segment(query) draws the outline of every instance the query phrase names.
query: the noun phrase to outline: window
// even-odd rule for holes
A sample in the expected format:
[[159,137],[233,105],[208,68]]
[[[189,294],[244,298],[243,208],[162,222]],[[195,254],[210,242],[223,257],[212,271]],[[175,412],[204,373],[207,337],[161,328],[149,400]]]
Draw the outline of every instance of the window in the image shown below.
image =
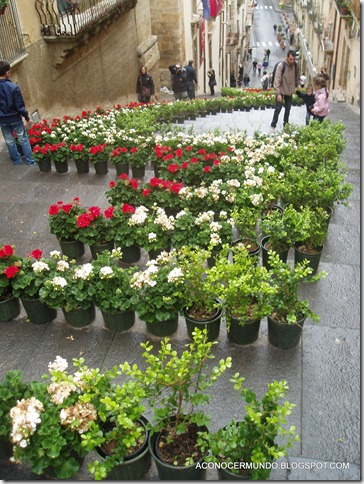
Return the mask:
[[18,59],[22,57],[25,53],[17,10],[15,0],[10,0],[5,10],[3,15],[0,16],[0,58],[12,64]]

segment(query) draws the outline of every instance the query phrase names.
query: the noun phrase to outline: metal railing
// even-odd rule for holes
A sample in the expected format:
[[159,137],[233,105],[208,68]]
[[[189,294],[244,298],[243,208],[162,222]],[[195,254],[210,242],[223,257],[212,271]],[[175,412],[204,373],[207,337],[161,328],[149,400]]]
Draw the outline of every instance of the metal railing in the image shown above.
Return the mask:
[[4,14],[0,15],[0,59],[5,60],[11,64],[25,54],[25,48],[23,42],[16,6],[14,0],[10,0],[4,12]]
[[122,14],[135,7],[137,0],[35,0],[35,7],[40,19],[42,36],[47,37],[56,37],[75,36],[106,20],[110,15],[115,13]]

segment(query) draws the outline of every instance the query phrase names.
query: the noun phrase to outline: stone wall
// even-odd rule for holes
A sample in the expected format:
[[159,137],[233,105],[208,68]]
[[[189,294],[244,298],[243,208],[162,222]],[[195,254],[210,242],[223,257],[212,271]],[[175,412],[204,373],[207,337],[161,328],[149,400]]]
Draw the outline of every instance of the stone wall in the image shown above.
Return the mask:
[[63,114],[78,114],[83,109],[94,109],[99,105],[107,108],[119,103],[124,104],[136,99],[136,82],[141,64],[145,64],[157,82],[157,87],[159,91],[159,49],[156,37],[151,35],[149,0],[138,0],[136,7],[101,28],[96,34],[85,39],[80,43],[73,39],[65,40],[58,39],[53,42],[45,42],[42,37],[33,42],[29,42],[26,48],[29,57],[13,68],[12,75],[21,87],[29,113],[38,110],[40,118],[49,118]]
[[165,85],[171,88],[171,77],[168,66],[179,62],[183,64],[186,62],[185,55],[184,30],[183,0],[150,0],[151,23],[152,33],[158,37],[158,42],[160,54],[160,79],[161,85]]

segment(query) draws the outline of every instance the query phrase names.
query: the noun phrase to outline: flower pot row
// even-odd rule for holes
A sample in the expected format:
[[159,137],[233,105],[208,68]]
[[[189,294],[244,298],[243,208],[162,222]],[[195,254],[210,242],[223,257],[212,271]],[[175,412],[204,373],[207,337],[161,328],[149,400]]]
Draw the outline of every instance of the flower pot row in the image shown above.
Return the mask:
[[[94,168],[95,174],[102,175],[106,175],[109,169],[108,164],[108,160],[101,160],[97,162],[93,162],[86,159],[75,159],[74,161],[76,168],[78,174],[88,174],[90,170],[90,164],[92,164]],[[40,173],[41,172],[51,172],[53,162],[56,173],[61,174],[67,173],[69,170],[69,160],[66,158],[62,160],[54,160],[52,161],[50,157],[45,157],[37,160]],[[142,166],[131,166],[132,175],[136,178],[143,178],[145,174],[146,165]],[[129,173],[129,163],[115,163],[114,165],[118,176],[124,173]]]

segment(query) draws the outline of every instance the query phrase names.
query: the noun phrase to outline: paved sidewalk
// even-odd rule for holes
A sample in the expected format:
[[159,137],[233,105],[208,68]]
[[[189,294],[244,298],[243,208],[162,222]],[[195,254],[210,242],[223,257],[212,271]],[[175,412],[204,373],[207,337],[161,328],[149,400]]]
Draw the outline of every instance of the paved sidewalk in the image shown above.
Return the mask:
[[[360,115],[347,105],[331,103],[330,119],[344,122],[348,145],[344,154],[348,170],[348,179],[355,187],[348,207],[336,207],[332,218],[320,268],[328,273],[327,279],[302,287],[302,296],[310,299],[313,309],[321,318],[319,324],[305,323],[301,342],[298,347],[285,351],[277,349],[269,344],[267,336],[267,322],[263,319],[258,341],[247,347],[240,347],[229,342],[223,325],[215,350],[217,360],[230,355],[234,365],[213,391],[211,403],[206,410],[212,417],[210,429],[215,431],[233,417],[241,418],[241,401],[232,391],[228,378],[238,370],[246,379],[245,383],[261,396],[270,381],[287,379],[290,389],[286,398],[297,405],[289,419],[290,424],[296,425],[301,441],[293,446],[280,467],[271,472],[271,480],[360,480],[360,470],[360,226]],[[10,369],[22,368],[26,379],[38,378],[46,372],[48,363],[59,355],[69,360],[82,355],[90,367],[106,368],[127,360],[140,363],[140,343],[149,340],[157,347],[159,339],[146,333],[144,322],[137,320],[133,328],[121,334],[104,329],[99,310],[95,322],[88,327],[78,330],[66,325],[60,310],[56,320],[46,325],[33,325],[25,321],[25,315],[23,310],[19,318],[11,322],[0,324],[0,379]],[[0,207],[1,211],[0,242],[15,245],[19,254],[24,255],[37,247],[45,252],[59,248],[56,238],[49,233],[47,212],[49,205],[59,200],[70,200],[77,195],[84,205],[96,204],[106,206],[105,192],[109,182],[115,178],[114,167],[104,177],[93,174],[78,175],[73,165],[68,174],[40,173],[36,167],[12,167],[4,144],[0,142]],[[268,132],[273,113],[273,109],[217,115],[186,123],[185,127],[192,126],[199,132],[217,128],[246,130],[251,135],[256,129]],[[0,480],[31,480],[37,478],[25,467],[0,461]],[[178,330],[172,337],[172,341],[179,349],[189,342],[184,321],[180,316]],[[305,114],[305,107],[293,107],[290,122],[303,125]],[[78,476],[79,481],[91,479],[86,466],[91,455],[86,460]],[[158,480],[154,464],[146,479]],[[208,479],[217,480],[216,471],[209,471]],[[91,256],[88,250],[82,260],[89,261]],[[144,252],[140,265],[148,258]],[[282,126],[282,112],[278,129]],[[294,257],[291,249],[289,261]]]

